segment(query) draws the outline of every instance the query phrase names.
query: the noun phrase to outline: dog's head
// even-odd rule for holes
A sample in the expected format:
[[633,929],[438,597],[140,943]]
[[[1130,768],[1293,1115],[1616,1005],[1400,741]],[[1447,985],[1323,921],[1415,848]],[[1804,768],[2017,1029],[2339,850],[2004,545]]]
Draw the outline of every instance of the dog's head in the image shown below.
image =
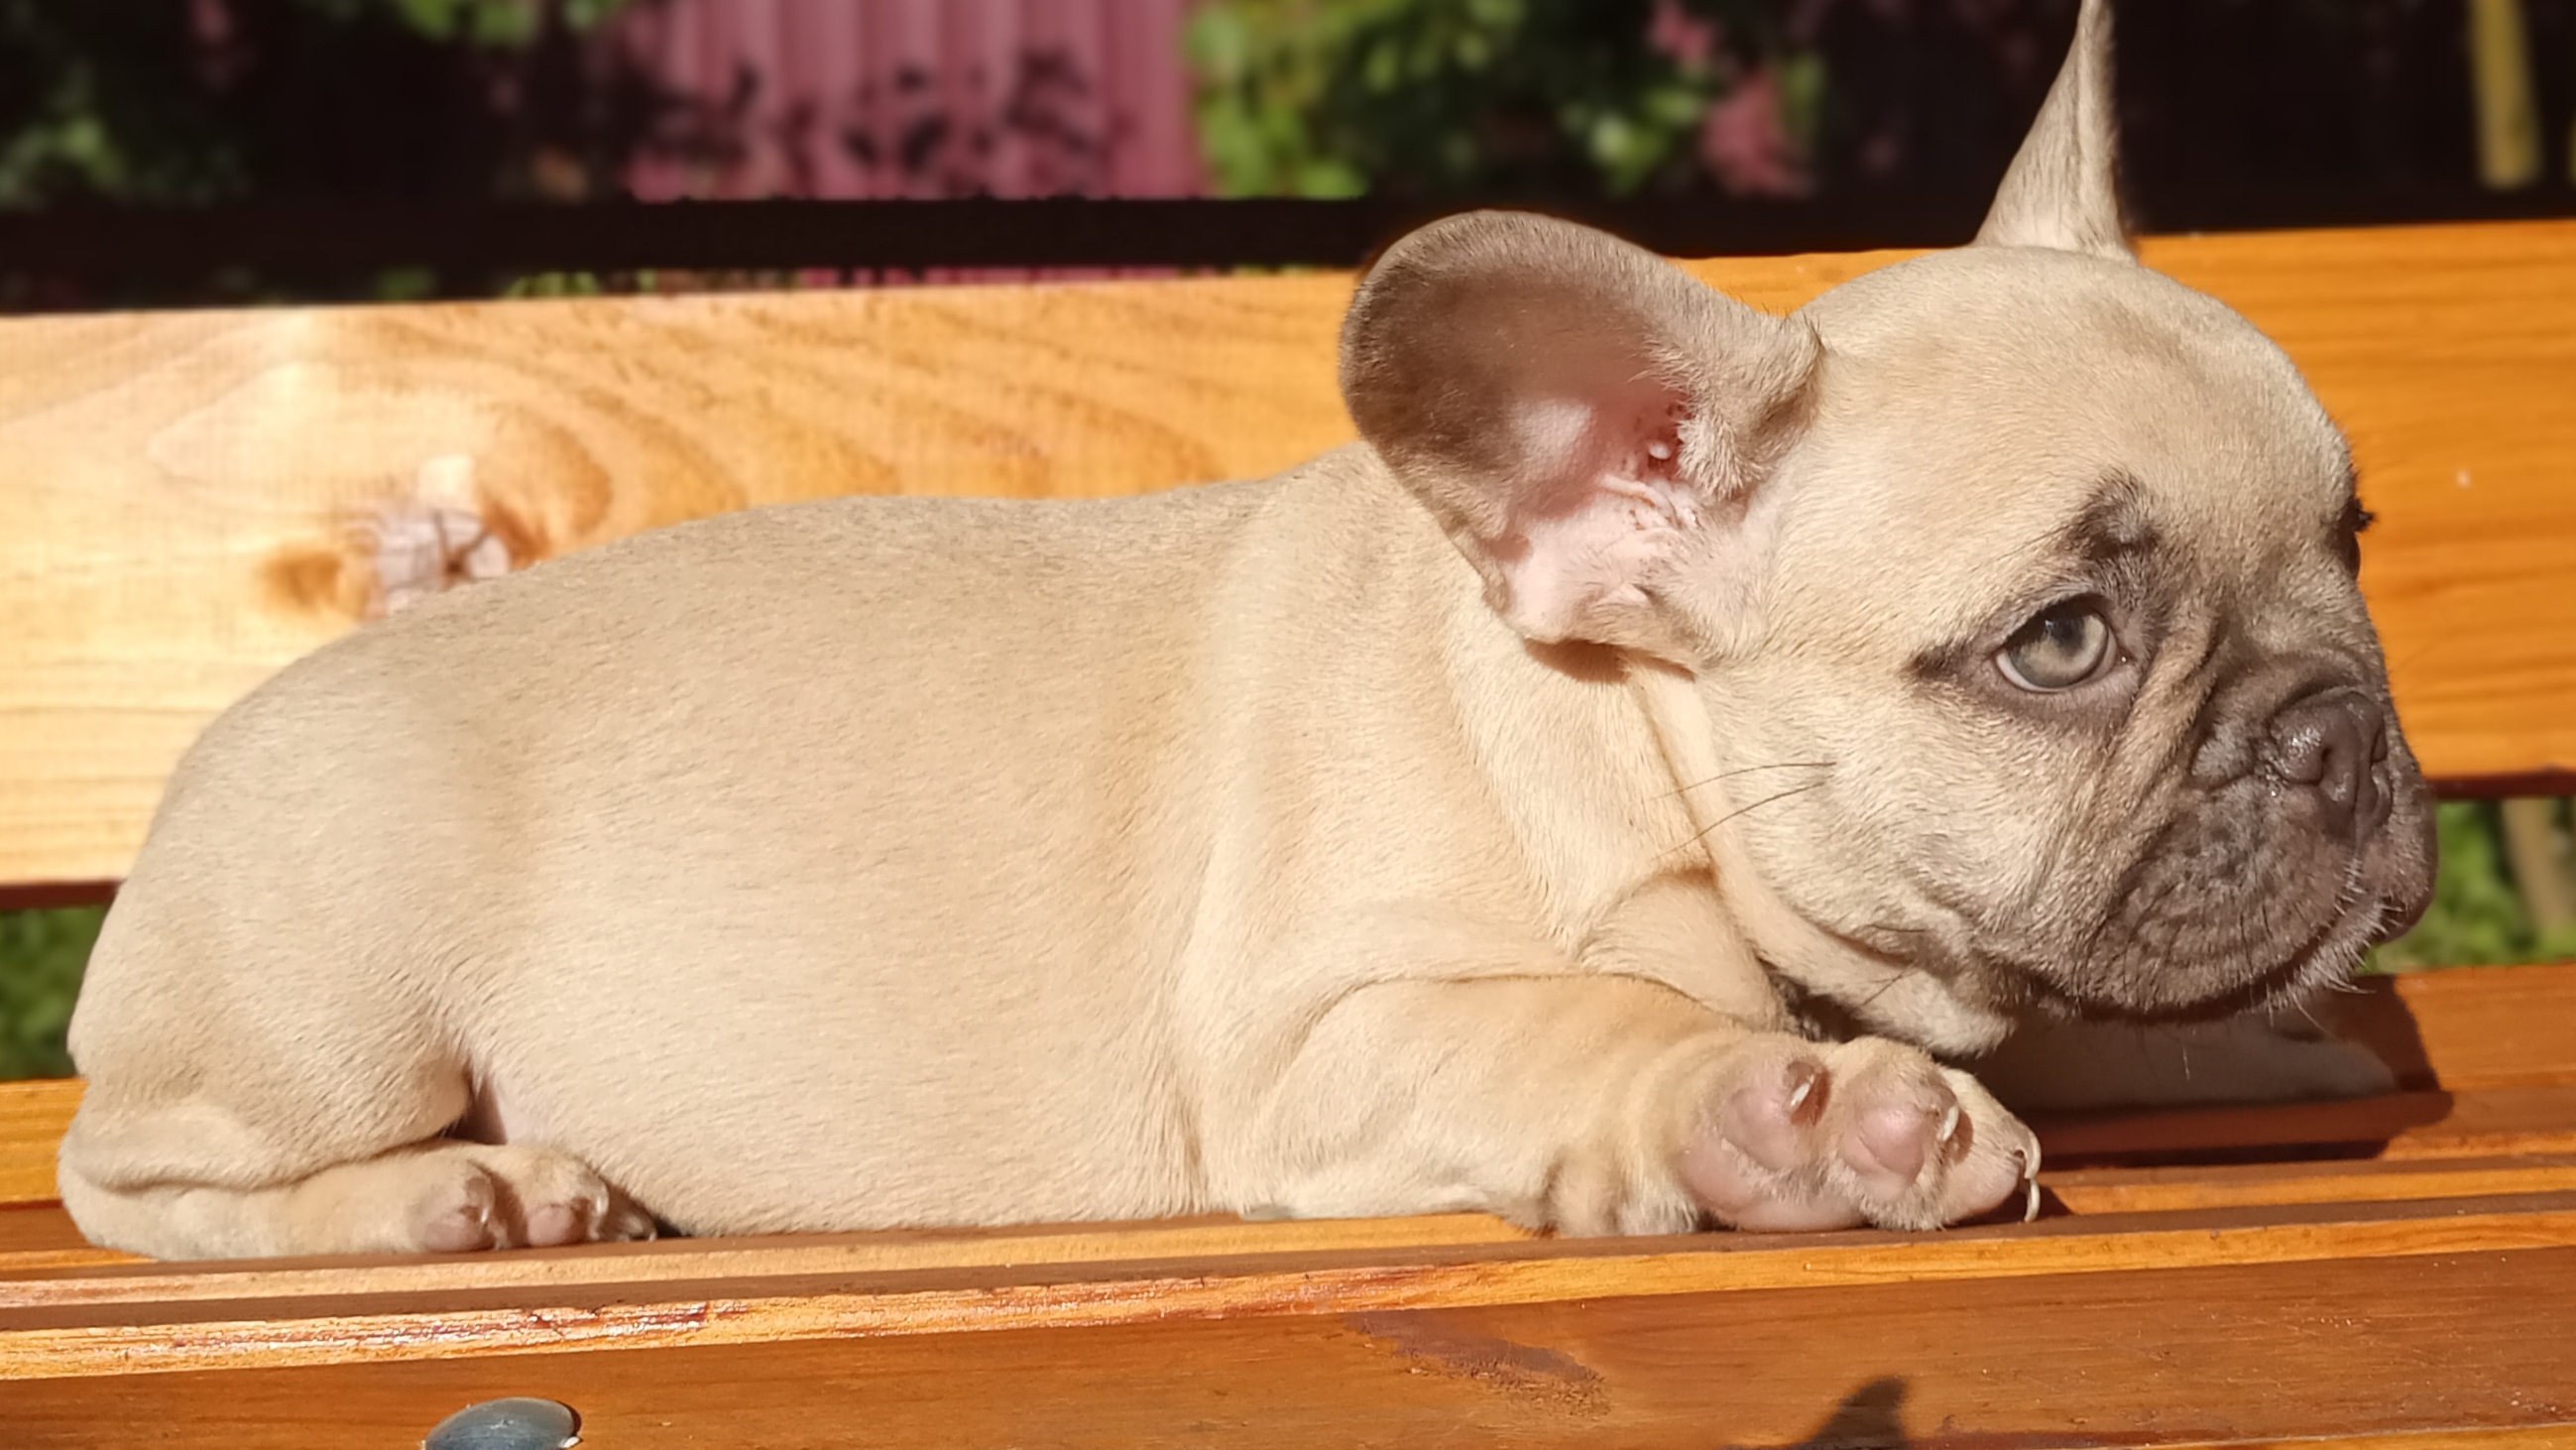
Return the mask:
[[1461,544],[1499,613],[1533,642],[1593,640],[1692,671],[1723,751],[1723,779],[1691,783],[1771,897],[1824,938],[1932,973],[1968,1000],[2145,1017],[2220,1014],[2343,974],[2369,944],[2413,921],[2431,892],[2430,803],[2392,712],[2379,648],[2356,582],[2359,505],[2345,442],[2286,357],[2238,314],[2135,263],[2115,204],[2107,17],[2087,0],[2075,48],[1974,246],[1896,264],[1834,289],[1788,319],[1763,315],[1600,233],[1532,217],[1480,213],[1431,226],[1393,247],[1366,278],[1344,330],[1343,388],[1364,435]]

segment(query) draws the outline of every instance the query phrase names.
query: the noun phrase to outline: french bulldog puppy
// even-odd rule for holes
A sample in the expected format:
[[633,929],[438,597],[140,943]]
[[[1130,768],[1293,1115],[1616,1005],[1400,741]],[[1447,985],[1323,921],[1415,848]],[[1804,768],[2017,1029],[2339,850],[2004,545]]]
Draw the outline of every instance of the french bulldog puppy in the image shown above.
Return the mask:
[[[71,1036],[90,1087],[60,1157],[66,1204],[95,1241],[164,1257],[471,1249],[641,1236],[1139,1217],[1218,1210],[1312,1216],[1484,1210],[1569,1233],[1942,1225],[2019,1201],[2039,1162],[2035,1139],[1959,1062],[1996,1048],[2022,1019],[2219,1019],[2329,984],[2428,897],[2428,812],[2354,577],[2359,510],[2345,444],[2284,355],[2226,307],[2136,265],[2115,206],[2106,15],[2088,0],[2076,46],[1975,245],[1871,272],[1785,318],[1760,313],[1601,233],[1524,215],[1471,214],[1406,237],[1365,276],[1345,326],[1341,380],[1364,441],[1274,478],[1082,504],[858,498],[738,513],[635,538],[424,603],[301,660],[219,719],[183,762],[99,943]],[[2348,1065],[2274,1084],[2356,1086]]]

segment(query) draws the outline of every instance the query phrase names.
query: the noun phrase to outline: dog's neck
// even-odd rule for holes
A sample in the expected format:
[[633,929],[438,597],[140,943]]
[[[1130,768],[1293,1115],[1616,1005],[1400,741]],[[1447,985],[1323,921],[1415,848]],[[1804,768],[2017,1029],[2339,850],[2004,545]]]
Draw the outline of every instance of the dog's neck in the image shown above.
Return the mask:
[[1874,953],[1809,921],[1780,898],[1753,866],[1736,827],[1714,723],[1694,677],[1669,663],[1631,653],[1628,673],[1709,860],[1717,891],[1753,957],[1806,990],[1839,1003],[1866,1027],[1946,1054],[1977,1055],[1995,1048],[2012,1031],[2012,1019],[1961,999],[1939,978],[1906,962]]

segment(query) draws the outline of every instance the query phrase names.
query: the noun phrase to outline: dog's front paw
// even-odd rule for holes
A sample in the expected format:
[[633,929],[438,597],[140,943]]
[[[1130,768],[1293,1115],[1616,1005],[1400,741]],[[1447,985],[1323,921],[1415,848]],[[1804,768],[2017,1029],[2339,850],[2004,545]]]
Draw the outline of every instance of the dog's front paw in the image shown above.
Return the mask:
[[1677,1163],[1683,1183],[1703,1208],[1725,1223],[1749,1230],[1814,1230],[1869,1225],[1924,1230],[1981,1214],[2030,1189],[2040,1163],[2037,1139],[1967,1074],[1944,1068],[1917,1049],[1877,1037],[1827,1045],[1778,1034],[1762,1034],[1734,1045],[1705,1082]]
[[463,1252],[496,1248],[537,1247],[652,1238],[656,1229],[650,1217],[580,1160],[543,1146],[444,1144],[399,1163],[400,1246],[412,1251]]

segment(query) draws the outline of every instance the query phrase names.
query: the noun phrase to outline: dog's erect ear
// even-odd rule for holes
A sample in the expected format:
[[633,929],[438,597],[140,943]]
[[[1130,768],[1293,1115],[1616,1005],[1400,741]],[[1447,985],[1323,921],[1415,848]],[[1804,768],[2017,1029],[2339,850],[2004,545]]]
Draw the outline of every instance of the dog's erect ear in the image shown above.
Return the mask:
[[2124,230],[2117,190],[2117,122],[2113,84],[2112,29],[2109,0],[2082,0],[2074,42],[2030,132],[2007,173],[1976,241],[1985,244],[2042,247],[2081,252],[2116,260],[2135,260]]
[[1642,649],[1686,665],[1700,662],[1710,636],[1705,603],[1684,586],[1735,529],[1752,492],[1797,435],[1822,345],[1805,321],[1768,316],[1712,290],[1654,255],[1590,229],[1531,215],[1488,212],[1450,218],[1409,235],[1388,251],[1364,280],[1342,330],[1341,384],[1359,430],[1448,531],[1483,576],[1489,603],[1532,641],[1585,640]]

